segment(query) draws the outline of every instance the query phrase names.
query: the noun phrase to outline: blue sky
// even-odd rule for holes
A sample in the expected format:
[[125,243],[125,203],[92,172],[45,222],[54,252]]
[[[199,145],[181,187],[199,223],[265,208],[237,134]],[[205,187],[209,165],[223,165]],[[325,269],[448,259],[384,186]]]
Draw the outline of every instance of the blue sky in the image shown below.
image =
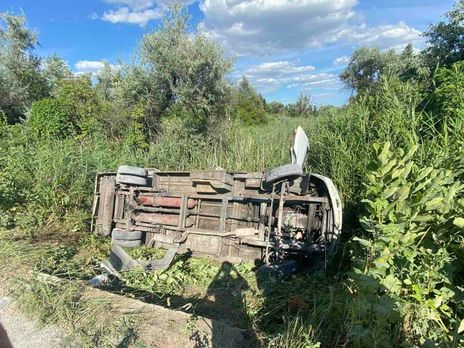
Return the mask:
[[[294,101],[300,93],[310,93],[316,105],[329,104],[342,105],[351,93],[344,88],[337,76],[343,69],[351,52],[362,45],[376,46],[382,49],[393,48],[399,50],[410,42],[419,49],[425,45],[420,33],[427,29],[428,25],[443,19],[443,14],[453,6],[453,0],[269,0],[184,0],[188,5],[192,17],[191,22],[193,30],[200,30],[223,46],[227,55],[235,58],[235,66],[230,78],[235,81],[244,73],[268,100],[279,100],[285,103]],[[103,59],[115,65],[119,60],[130,61],[143,35],[159,27],[161,17],[167,1],[157,0],[27,0],[22,1],[2,0],[0,4],[0,12],[8,11],[18,14],[22,12],[26,15],[29,27],[38,32],[40,45],[37,51],[42,56],[57,54],[67,61],[73,71],[95,73],[101,68]]]

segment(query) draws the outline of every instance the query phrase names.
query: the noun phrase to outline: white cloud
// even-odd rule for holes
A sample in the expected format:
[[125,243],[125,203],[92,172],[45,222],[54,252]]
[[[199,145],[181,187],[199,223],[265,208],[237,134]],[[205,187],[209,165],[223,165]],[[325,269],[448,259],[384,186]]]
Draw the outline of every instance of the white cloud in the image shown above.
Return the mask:
[[245,75],[256,88],[262,91],[271,91],[283,87],[305,91],[311,88],[318,87],[328,87],[337,85],[339,81],[337,76],[333,74],[321,72],[319,73],[315,72],[315,67],[311,65],[297,65],[293,62],[285,61],[275,61],[271,62],[265,62],[251,67],[243,71],[243,75]]
[[[165,0],[102,0],[106,3],[114,6],[115,8],[104,12],[101,19],[112,23],[121,23],[136,24],[143,27],[151,20],[160,19],[170,2]],[[188,5],[196,0],[181,0],[181,3]]]
[[[104,67],[105,65],[106,64],[102,61],[101,61],[79,60],[75,65],[76,70],[75,74],[77,75],[84,74],[89,74],[94,75],[98,74]],[[114,69],[118,69],[122,66],[118,65],[114,65],[110,64],[110,67]]]
[[346,56],[342,56],[334,59],[332,63],[335,66],[343,66],[348,64],[350,60],[350,57]]
[[302,73],[315,70],[315,67],[311,65],[301,66],[296,66],[293,62],[285,61],[274,61],[272,62],[265,62],[258,65],[248,70],[248,72],[254,74],[273,73],[277,73],[280,75],[287,75],[297,73]]
[[76,69],[80,72],[87,73],[91,73],[100,71],[104,67],[104,63],[102,61],[98,61],[80,60],[82,61],[78,61],[75,65]]
[[269,54],[289,50],[298,50],[318,46],[323,42],[326,35],[341,29],[347,21],[355,15],[353,8],[357,0],[301,0],[297,1],[279,0],[205,0],[199,5],[205,16],[204,20],[198,27],[203,30],[211,37],[221,42],[233,52],[237,54]]
[[358,0],[205,0],[199,4],[205,17],[198,27],[210,37],[221,43],[231,52],[238,55],[271,55],[277,53],[305,50],[327,44],[340,44],[353,43],[361,45],[379,46],[381,48],[396,48],[409,42],[416,43],[421,43],[420,32],[416,29],[403,22],[372,27],[362,24],[357,26],[352,24],[355,18],[359,19],[360,15],[354,10]]
[[404,21],[401,21],[396,24],[391,24],[369,27],[365,24],[355,27],[348,28],[340,31],[328,39],[329,42],[349,41],[358,45],[375,46],[381,49],[402,49],[409,43],[417,45],[421,45],[425,42],[420,31],[407,25]]
[[123,7],[116,10],[110,10],[104,13],[101,20],[107,21],[113,23],[123,23],[136,24],[142,27],[146,25],[148,21],[158,19],[162,17],[162,11],[158,8],[154,9],[138,10],[132,10],[127,7]]

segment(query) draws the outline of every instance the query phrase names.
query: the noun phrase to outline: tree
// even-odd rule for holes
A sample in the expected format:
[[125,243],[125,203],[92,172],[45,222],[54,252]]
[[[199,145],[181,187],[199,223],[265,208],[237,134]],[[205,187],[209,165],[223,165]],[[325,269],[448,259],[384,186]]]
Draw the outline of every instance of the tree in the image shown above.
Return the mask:
[[121,69],[112,67],[108,62],[104,62],[104,67],[98,72],[97,77],[96,89],[99,96],[102,100],[111,101],[118,98],[121,91],[121,86],[123,77],[121,71]]
[[151,110],[151,117],[158,117],[174,105],[178,105],[193,115],[201,123],[207,122],[210,118],[224,115],[222,109],[229,93],[229,88],[226,78],[232,67],[232,62],[224,57],[222,49],[202,33],[190,34],[188,26],[188,18],[185,8],[178,5],[173,5],[165,16],[162,28],[156,32],[145,35],[143,39],[140,54],[142,66],[132,70],[129,76],[139,82],[139,89],[144,90]]
[[59,85],[62,80],[72,78],[72,73],[69,67],[65,61],[56,55],[51,55],[44,60],[42,66],[41,72],[46,82],[47,86],[47,90],[48,94],[52,94],[53,92]]
[[288,113],[291,117],[306,117],[310,115],[314,110],[312,104],[311,97],[307,94],[301,93],[299,97],[295,103],[291,104],[287,105]]
[[26,111],[34,101],[42,98],[47,95],[47,84],[45,79],[40,70],[41,64],[41,59],[32,53],[38,42],[36,34],[25,27],[25,16],[17,16],[6,13],[0,14],[0,25],[2,21],[4,27],[0,26],[0,107],[6,115],[9,123],[15,123],[24,118]]
[[286,113],[285,105],[280,102],[276,101],[273,101],[266,104],[266,111],[271,114],[276,115],[282,115]]
[[239,83],[237,90],[235,94],[233,103],[235,107],[237,117],[241,120],[246,124],[258,124],[266,122],[266,114],[263,103],[262,97],[258,94],[245,76],[244,75]]
[[424,34],[428,42],[428,46],[423,52],[426,61],[431,70],[435,71],[439,67],[443,66],[450,67],[453,63],[464,59],[464,0],[458,0],[453,9],[446,14],[447,20],[431,26],[429,28]]
[[429,78],[430,74],[422,56],[415,53],[412,45],[408,44],[404,49],[400,55],[393,50],[389,50],[384,53],[377,48],[371,48],[363,47],[357,50],[352,54],[349,64],[340,75],[340,79],[344,82],[346,86],[358,92],[369,90],[376,87],[382,75],[389,74],[397,77],[402,81],[423,81]]
[[61,80],[52,97],[43,99],[33,103],[27,123],[31,130],[39,136],[49,136],[63,138],[72,135],[85,135],[100,129],[101,122],[102,107],[91,81],[90,76],[86,75],[76,77]]
[[389,66],[388,70],[392,73],[396,73],[401,81],[407,81],[428,82],[430,75],[430,69],[428,68],[423,56],[421,54],[415,53],[412,44],[408,44],[404,49],[395,62],[392,62],[393,66]]
[[357,91],[366,90],[373,87],[379,79],[381,74],[385,72],[387,66],[391,65],[391,62],[396,60],[396,56],[395,52],[391,50],[385,53],[383,53],[377,48],[362,47],[354,52],[351,57],[348,65],[340,75],[340,79],[344,82],[347,87]]

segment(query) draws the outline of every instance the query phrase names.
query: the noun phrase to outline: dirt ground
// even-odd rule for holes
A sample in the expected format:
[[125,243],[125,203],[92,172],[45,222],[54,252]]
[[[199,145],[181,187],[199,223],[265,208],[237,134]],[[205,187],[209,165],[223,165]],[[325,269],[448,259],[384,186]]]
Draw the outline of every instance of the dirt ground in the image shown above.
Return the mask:
[[[232,327],[223,322],[189,314],[117,295],[88,287],[85,295],[90,297],[104,299],[114,304],[112,310],[116,313],[121,313],[142,318],[142,325],[137,328],[139,338],[148,346],[152,347],[175,348],[180,347],[185,348],[230,347],[256,347],[258,342],[246,331]],[[82,346],[75,338],[69,336],[62,330],[55,326],[40,327],[37,322],[24,316],[16,307],[13,300],[8,296],[4,295],[0,288],[0,322],[8,339],[2,342],[2,331],[0,327],[0,348],[68,347],[73,348]]]

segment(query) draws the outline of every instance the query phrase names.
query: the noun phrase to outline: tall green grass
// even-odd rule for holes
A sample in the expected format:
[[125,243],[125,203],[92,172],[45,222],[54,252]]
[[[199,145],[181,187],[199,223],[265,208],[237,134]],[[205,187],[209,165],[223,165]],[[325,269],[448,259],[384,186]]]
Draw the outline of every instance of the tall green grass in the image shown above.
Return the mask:
[[146,149],[134,148],[123,143],[107,140],[97,135],[83,139],[44,140],[31,138],[26,128],[12,127],[4,140],[0,157],[0,208],[3,212],[0,223],[7,227],[16,226],[23,230],[33,230],[43,228],[48,228],[61,222],[74,220],[73,225],[65,224],[68,228],[84,228],[78,226],[89,212],[96,173],[103,171],[114,171],[122,164],[157,168],[161,170],[185,170],[213,168],[218,166],[230,171],[258,171],[287,163],[290,159],[289,152],[293,130],[298,125],[308,121],[304,119],[277,119],[273,122],[262,126],[232,126],[220,130],[212,136],[190,132],[180,120],[174,119],[164,123],[162,132],[156,141]]

